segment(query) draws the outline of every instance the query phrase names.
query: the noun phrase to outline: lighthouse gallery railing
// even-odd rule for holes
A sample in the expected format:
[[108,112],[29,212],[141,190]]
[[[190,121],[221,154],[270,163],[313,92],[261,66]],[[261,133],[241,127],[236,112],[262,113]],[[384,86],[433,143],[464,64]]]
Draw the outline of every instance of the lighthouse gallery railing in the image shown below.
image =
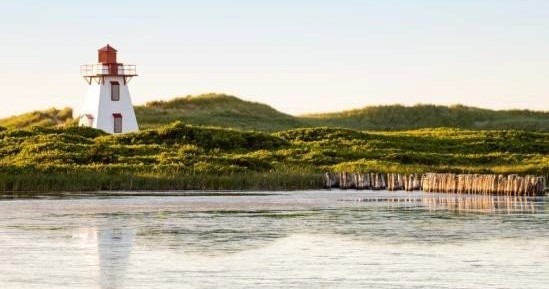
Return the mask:
[[121,64],[113,63],[115,64],[105,64],[100,63],[96,64],[89,64],[81,65],[80,70],[81,76],[87,77],[104,76],[137,76],[136,67],[135,65]]

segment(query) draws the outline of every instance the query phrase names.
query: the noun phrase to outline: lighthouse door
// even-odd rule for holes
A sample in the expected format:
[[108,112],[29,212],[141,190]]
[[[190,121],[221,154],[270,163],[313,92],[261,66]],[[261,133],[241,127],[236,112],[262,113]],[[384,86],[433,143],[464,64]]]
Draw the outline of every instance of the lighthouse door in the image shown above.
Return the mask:
[[114,127],[113,132],[116,133],[122,133],[123,123],[122,124],[123,118],[122,120],[122,115],[118,113],[114,114],[113,113],[114,123]]

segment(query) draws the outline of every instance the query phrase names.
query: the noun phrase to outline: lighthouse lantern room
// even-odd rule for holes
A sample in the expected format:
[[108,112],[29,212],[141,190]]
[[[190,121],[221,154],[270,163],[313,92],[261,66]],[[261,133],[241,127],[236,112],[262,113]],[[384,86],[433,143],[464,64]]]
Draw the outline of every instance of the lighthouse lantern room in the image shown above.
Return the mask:
[[121,133],[138,131],[138,126],[128,87],[128,84],[133,77],[137,76],[135,65],[122,64],[117,62],[117,50],[108,45],[98,50],[98,63],[94,64],[81,65],[81,74],[89,85],[88,92],[86,96],[84,108],[80,117],[79,124],[82,126],[87,126],[103,130],[108,133]]

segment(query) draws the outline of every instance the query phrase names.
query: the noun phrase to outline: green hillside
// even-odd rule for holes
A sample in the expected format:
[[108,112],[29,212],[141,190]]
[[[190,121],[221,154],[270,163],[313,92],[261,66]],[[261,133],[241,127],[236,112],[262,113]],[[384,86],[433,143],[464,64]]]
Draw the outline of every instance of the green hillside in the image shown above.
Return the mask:
[[360,109],[334,113],[306,115],[299,119],[312,125],[352,128],[364,130],[396,130],[435,127],[450,127],[468,129],[513,129],[539,131],[549,131],[549,112],[537,112],[525,110],[516,110],[498,111],[464,106],[460,105],[448,106],[426,105],[417,105],[409,107],[400,105],[389,105],[385,106],[373,106]]
[[139,123],[144,128],[152,128],[168,124],[175,121],[196,125],[205,125],[225,127],[248,130],[255,130],[271,132],[303,127],[338,127],[362,130],[400,130],[439,127],[450,127],[466,129],[511,129],[537,131],[549,131],[549,112],[537,112],[525,110],[515,110],[499,111],[469,107],[458,105],[452,106],[418,105],[409,107],[400,105],[372,106],[354,110],[333,113],[298,116],[293,116],[282,113],[265,104],[245,101],[233,96],[221,94],[208,94],[197,96],[189,96],[168,101],[158,101],[135,107]]
[[[418,105],[409,107],[400,105],[372,106],[359,109],[341,112],[300,116],[292,116],[278,111],[268,105],[242,100],[236,97],[223,94],[205,94],[205,95],[181,97],[168,101],[154,101],[141,106],[136,106],[136,113],[141,129],[155,128],[178,121],[186,124],[224,127],[245,130],[272,132],[305,127],[337,127],[361,130],[403,130],[424,128],[447,127],[466,129],[508,129],[549,132],[549,112],[539,112],[524,110],[515,110],[499,111],[469,107],[458,105],[452,106]],[[0,120],[0,126],[11,128],[24,128],[34,126],[58,126],[72,121],[72,110],[68,109],[59,110],[52,109],[42,112],[35,112]]]
[[148,103],[143,106],[136,106],[136,114],[141,128],[150,128],[157,127],[171,123],[175,121],[180,121],[187,124],[226,127],[245,130],[276,131],[306,126],[297,118],[280,112],[267,105],[254,102],[245,101],[233,96],[221,94],[206,94],[198,96],[189,96],[175,99],[168,101],[156,101]]
[[36,111],[2,119],[0,119],[0,126],[7,128],[29,128],[35,126],[51,127],[60,126],[70,123],[73,119],[73,112],[71,108],[57,109],[53,108],[43,111]]

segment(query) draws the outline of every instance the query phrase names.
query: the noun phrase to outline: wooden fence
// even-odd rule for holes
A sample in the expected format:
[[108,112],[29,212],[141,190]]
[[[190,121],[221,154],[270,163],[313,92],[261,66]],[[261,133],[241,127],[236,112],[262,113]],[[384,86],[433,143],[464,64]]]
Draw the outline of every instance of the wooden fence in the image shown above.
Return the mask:
[[326,173],[324,176],[324,183],[327,188],[382,190],[384,189],[392,191],[401,190],[409,191],[422,190],[426,192],[435,192],[465,194],[484,194],[505,195],[536,196],[545,194],[545,178],[538,176],[531,176],[483,174],[460,174],[438,173],[416,174],[405,174],[361,173]]

